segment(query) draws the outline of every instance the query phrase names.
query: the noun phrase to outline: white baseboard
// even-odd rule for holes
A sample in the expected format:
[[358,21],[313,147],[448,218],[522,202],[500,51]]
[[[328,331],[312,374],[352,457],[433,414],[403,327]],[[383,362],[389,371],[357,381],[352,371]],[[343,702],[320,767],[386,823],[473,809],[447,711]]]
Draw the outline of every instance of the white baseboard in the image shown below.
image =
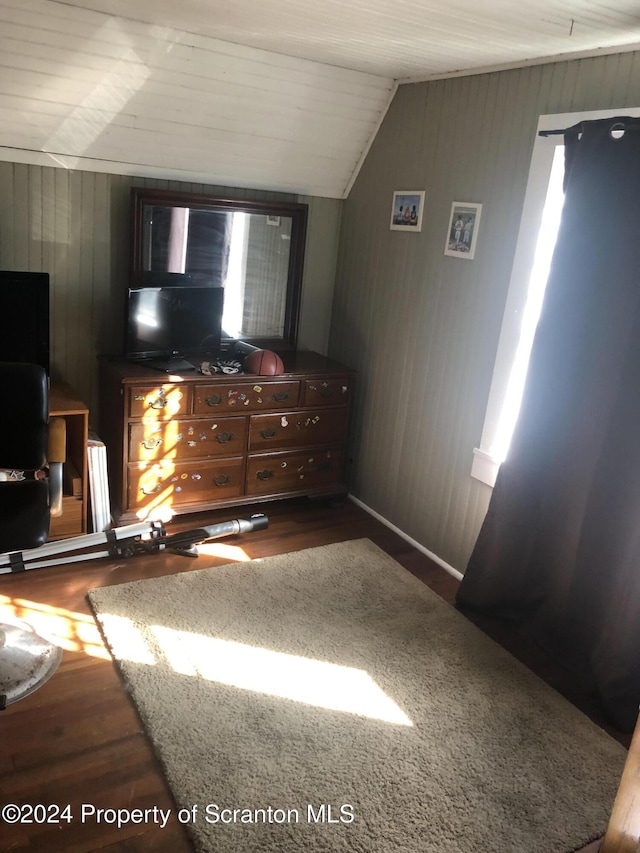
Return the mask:
[[349,499],[369,514],[393,531],[419,551],[425,555],[451,575],[458,580],[462,580],[463,574],[447,563],[404,532],[399,528],[351,494],[348,494]]

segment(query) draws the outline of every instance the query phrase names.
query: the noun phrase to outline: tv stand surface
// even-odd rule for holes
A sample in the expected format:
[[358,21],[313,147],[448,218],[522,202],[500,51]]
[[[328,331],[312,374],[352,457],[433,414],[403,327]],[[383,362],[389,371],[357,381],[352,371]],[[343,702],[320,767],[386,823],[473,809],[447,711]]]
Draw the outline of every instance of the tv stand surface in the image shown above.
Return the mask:
[[196,366],[182,357],[173,357],[165,359],[150,359],[141,363],[155,370],[170,374],[179,374],[196,370]]
[[274,376],[260,376],[248,373],[204,375],[198,371],[161,377],[150,366],[121,359],[103,359],[100,364],[101,418],[99,433],[107,445],[113,517],[118,525],[168,511],[181,514],[297,496],[345,494],[349,414],[355,378],[352,370],[313,352],[283,353],[285,373]]

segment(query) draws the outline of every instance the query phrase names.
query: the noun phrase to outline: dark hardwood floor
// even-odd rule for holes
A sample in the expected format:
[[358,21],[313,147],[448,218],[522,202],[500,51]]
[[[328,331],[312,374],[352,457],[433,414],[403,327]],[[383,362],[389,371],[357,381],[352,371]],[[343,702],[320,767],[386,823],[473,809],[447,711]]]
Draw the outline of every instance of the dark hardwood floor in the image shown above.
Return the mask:
[[[270,521],[267,531],[223,539],[204,547],[196,560],[166,552],[116,560],[104,559],[1,576],[0,583],[0,608],[32,620],[66,646],[62,662],[52,679],[34,694],[8,707],[0,716],[1,745],[0,752],[0,803],[72,805],[72,822],[0,826],[0,849],[14,851],[171,851],[175,853],[192,850],[185,828],[172,816],[164,830],[152,825],[117,825],[97,822],[92,815],[82,824],[79,807],[84,803],[105,809],[171,809],[175,816],[174,803],[134,708],[101,641],[85,596],[91,588],[176,572],[184,572],[233,561],[239,547],[251,559],[361,537],[369,537],[449,603],[453,604],[458,582],[390,530],[349,501],[332,507],[328,502],[300,500],[254,507],[245,513],[232,510],[180,519],[170,526],[174,531],[265,511]],[[556,663],[512,634],[507,628],[476,618],[477,624],[628,747],[631,738],[607,727],[597,702],[581,695],[577,687]]]

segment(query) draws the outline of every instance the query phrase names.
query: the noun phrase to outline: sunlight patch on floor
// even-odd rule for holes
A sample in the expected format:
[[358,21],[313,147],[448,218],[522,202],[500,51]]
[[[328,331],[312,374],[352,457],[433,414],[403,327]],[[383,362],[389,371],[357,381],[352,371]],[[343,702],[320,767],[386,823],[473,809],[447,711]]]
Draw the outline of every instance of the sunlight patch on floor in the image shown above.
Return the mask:
[[243,689],[288,699],[317,707],[364,716],[398,725],[412,726],[412,722],[393,700],[384,693],[367,672],[354,668],[251,646],[231,641],[180,631],[162,626],[151,626],[151,630],[174,671]]
[[155,665],[157,661],[139,629],[134,624],[131,620],[126,617],[112,614],[102,614],[101,619],[113,653],[116,658],[142,664]]
[[80,651],[105,660],[110,660],[111,656],[104,646],[97,625],[91,616],[29,600],[0,595],[0,620],[9,622],[22,621],[27,623],[42,637],[57,646],[70,651]]
[[[114,655],[118,659],[152,666],[158,664],[158,655],[164,657],[175,672],[235,687],[331,710],[367,717],[402,726],[413,726],[412,722],[393,700],[380,688],[366,671],[350,667],[160,626],[149,626],[155,641],[147,642],[142,632],[128,617],[105,613],[100,617]],[[66,650],[82,652],[104,660],[111,660],[111,656],[105,647],[98,627],[91,616],[30,600],[0,595],[0,621],[28,623],[41,637]],[[236,546],[222,546],[230,550]],[[155,654],[152,645],[158,645]]]
[[221,558],[233,562],[250,562],[251,558],[242,547],[217,542],[206,542],[197,545],[198,554]]

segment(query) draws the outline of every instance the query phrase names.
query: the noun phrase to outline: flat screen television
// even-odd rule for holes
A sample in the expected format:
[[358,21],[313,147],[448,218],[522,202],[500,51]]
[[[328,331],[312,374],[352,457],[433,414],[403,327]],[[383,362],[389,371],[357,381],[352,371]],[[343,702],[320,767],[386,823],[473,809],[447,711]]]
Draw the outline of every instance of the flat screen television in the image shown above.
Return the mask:
[[148,366],[167,372],[178,372],[195,369],[195,365],[184,357],[193,354],[217,354],[220,350],[224,289],[220,287],[179,286],[175,287],[156,287],[130,288],[128,292],[126,356],[135,360],[144,360]]
[[0,271],[0,317],[2,321],[2,331],[0,335],[0,361],[33,363],[42,366],[49,375],[50,345],[50,319],[49,274],[41,272]]

